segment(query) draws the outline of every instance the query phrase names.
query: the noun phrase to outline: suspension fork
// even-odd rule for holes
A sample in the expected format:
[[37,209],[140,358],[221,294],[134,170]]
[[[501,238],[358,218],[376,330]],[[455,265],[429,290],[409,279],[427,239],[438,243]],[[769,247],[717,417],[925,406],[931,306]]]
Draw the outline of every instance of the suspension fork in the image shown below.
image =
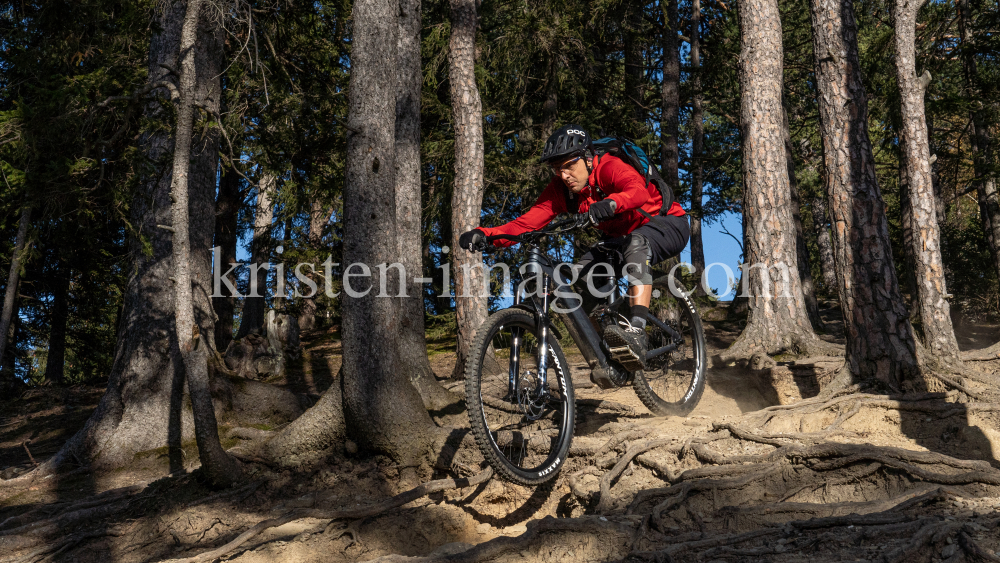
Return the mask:
[[[547,377],[549,344],[547,340],[549,336],[549,319],[548,310],[550,299],[551,278],[545,275],[542,281],[542,294],[541,307],[537,307],[536,331],[539,336],[539,344],[537,352],[537,361],[540,383],[536,390],[537,396],[541,397],[547,389]],[[513,340],[509,361],[508,393],[512,397],[516,397],[520,362],[520,349],[523,329],[514,326],[512,330]],[[514,305],[519,305],[523,301],[519,292],[514,297]]]
[[[513,342],[511,348],[509,363],[508,396],[513,400],[516,400],[516,384],[519,372],[520,345],[521,343],[522,329],[518,327],[512,327]],[[520,291],[516,291],[514,298],[514,304],[517,305],[521,303],[521,298]]]
[[547,390],[548,351],[549,347],[548,341],[549,323],[548,313],[550,292],[551,277],[544,274],[542,282],[542,306],[537,318],[538,327],[537,328],[540,338],[537,363],[539,371],[539,378],[540,382],[537,391],[537,396],[541,397]]

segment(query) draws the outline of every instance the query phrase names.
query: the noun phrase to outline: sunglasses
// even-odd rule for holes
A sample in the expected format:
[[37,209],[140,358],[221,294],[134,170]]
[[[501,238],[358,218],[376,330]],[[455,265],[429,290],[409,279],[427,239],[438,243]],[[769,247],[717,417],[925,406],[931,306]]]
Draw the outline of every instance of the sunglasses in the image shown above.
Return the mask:
[[567,170],[583,157],[582,156],[578,156],[560,164],[556,164],[550,165],[550,169],[554,175],[559,175],[562,170]]

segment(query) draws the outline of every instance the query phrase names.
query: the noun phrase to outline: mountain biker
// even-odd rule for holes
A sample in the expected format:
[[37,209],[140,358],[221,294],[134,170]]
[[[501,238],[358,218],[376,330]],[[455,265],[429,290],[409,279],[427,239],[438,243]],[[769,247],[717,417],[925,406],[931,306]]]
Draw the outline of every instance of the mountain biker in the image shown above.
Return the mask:
[[[621,363],[630,371],[644,369],[647,342],[644,328],[652,294],[651,266],[679,254],[689,239],[689,227],[684,211],[676,201],[660,216],[662,196],[653,184],[649,183],[629,164],[609,154],[595,155],[591,137],[582,126],[569,124],[555,131],[546,141],[540,161],[551,166],[553,177],[533,206],[517,219],[493,228],[479,227],[461,235],[459,245],[466,250],[485,250],[487,243],[486,237],[502,234],[517,235],[542,228],[560,213],[588,213],[591,220],[613,246],[620,249],[621,261],[604,248],[592,248],[583,255],[576,267],[580,280],[597,278],[603,283],[590,282],[604,296],[619,277],[627,277],[629,286],[627,293],[632,317],[604,330],[604,338],[610,347],[627,345],[632,357]],[[599,275],[594,269],[600,263],[618,265],[614,278]],[[598,297],[582,289],[580,293],[588,315],[593,309]],[[492,242],[496,246],[511,246],[514,242],[500,240]]]

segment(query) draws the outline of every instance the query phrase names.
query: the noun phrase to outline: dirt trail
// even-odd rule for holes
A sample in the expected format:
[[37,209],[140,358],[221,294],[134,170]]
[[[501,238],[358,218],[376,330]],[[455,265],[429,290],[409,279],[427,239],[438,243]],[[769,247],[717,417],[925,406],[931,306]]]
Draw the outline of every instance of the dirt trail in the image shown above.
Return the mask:
[[[831,364],[784,365],[805,401],[779,406],[767,382],[741,366],[712,367],[702,400],[689,417],[651,417],[630,388],[604,392],[591,385],[581,356],[569,353],[579,407],[573,450],[558,478],[549,486],[530,490],[492,479],[480,485],[434,493],[379,515],[351,520],[301,518],[264,531],[235,550],[226,560],[245,562],[302,561],[803,561],[881,560],[888,561],[1000,561],[1000,416],[1000,409],[989,388],[1000,362],[987,363],[964,381],[984,395],[975,400],[958,393],[903,397],[842,395],[824,403],[808,398]],[[85,474],[66,476],[13,491],[0,486],[0,561],[144,562],[189,557],[226,543],[259,522],[297,510],[314,512],[372,505],[398,493],[399,470],[384,458],[357,458],[344,453],[307,472],[277,472],[261,467],[245,487],[221,493],[206,490],[191,473],[162,479],[149,465],[97,482]],[[339,366],[339,343],[328,333],[310,335],[302,362],[276,383],[315,397],[333,382]],[[478,472],[482,459],[468,433],[465,411],[434,412],[436,421],[464,438],[455,458],[439,461],[464,477]],[[706,324],[711,357],[736,337],[737,326],[718,321]],[[32,419],[27,413],[4,431],[0,452],[12,452]],[[432,366],[441,377],[450,374],[454,358],[443,345],[432,343]],[[444,382],[460,391],[462,382]]]

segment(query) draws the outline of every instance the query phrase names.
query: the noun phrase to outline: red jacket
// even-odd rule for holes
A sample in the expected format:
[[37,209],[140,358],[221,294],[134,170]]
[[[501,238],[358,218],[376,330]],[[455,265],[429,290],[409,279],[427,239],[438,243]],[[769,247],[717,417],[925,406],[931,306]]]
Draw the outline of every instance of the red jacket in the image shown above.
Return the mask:
[[[616,212],[614,218],[599,224],[596,227],[611,237],[625,236],[649,220],[637,210],[642,209],[653,216],[660,212],[662,198],[656,186],[651,183],[646,187],[644,178],[632,167],[618,158],[610,155],[595,157],[595,163],[588,180],[588,186],[577,196],[578,210],[567,210],[566,194],[570,192],[559,176],[552,179],[532,207],[517,219],[497,227],[479,227],[488,237],[500,234],[517,235],[542,228],[559,214],[569,212],[582,213],[587,212],[592,204],[603,199],[592,186],[599,186],[607,198],[616,201]],[[675,200],[666,214],[684,217],[685,212]],[[492,243],[497,246],[512,246],[514,242],[507,240],[497,240]]]

